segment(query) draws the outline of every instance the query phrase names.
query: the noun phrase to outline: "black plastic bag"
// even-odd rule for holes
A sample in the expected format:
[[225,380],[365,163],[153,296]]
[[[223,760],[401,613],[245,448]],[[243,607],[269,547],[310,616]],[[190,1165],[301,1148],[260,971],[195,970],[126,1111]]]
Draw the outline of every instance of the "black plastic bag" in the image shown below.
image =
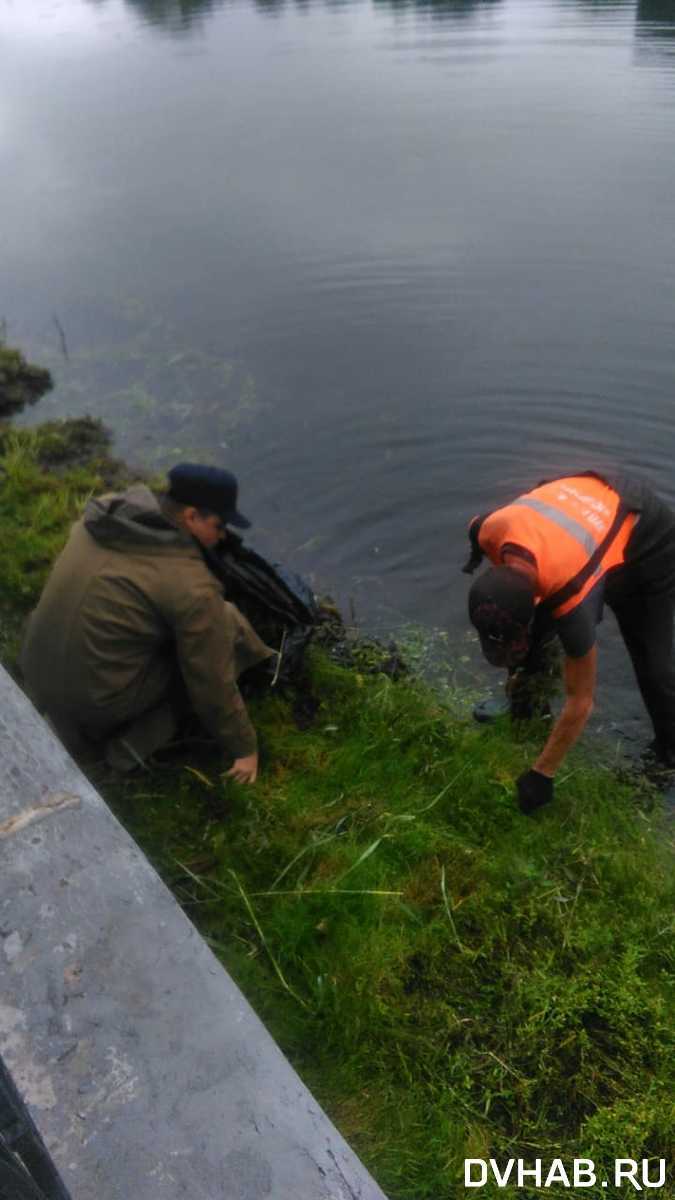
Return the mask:
[[225,598],[234,604],[247,617],[260,637],[270,646],[282,652],[278,678],[283,682],[296,682],[301,674],[305,649],[319,620],[319,608],[311,588],[302,577],[278,564],[272,564],[243,544],[242,539],[228,530],[228,538],[213,549],[204,551],[208,567],[223,585]]

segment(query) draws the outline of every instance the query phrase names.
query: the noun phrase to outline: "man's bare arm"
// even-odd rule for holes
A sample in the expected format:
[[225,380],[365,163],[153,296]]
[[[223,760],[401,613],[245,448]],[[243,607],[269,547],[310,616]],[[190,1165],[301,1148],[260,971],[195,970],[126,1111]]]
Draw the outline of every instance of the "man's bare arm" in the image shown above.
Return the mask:
[[597,649],[594,645],[587,654],[580,658],[566,658],[564,667],[565,701],[563,708],[539,757],[533,765],[534,770],[552,778],[569,750],[578,739],[586,724],[593,708],[597,663]]

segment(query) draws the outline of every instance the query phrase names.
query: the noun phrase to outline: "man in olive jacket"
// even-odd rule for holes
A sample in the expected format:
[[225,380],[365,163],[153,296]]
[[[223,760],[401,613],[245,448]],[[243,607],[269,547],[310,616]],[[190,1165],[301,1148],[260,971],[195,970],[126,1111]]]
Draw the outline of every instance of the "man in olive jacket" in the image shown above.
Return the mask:
[[191,709],[234,762],[227,774],[243,784],[255,782],[258,766],[256,735],[236,683],[240,673],[273,655],[237,608],[223,599],[222,586],[207,567],[201,549],[211,549],[226,533],[227,523],[244,528],[250,524],[237,510],[237,482],[231,472],[184,462],[169,472],[169,492],[158,499],[145,485],[135,485],[124,493],[91,499],[54,566],[26,632],[21,659],[26,687],[37,706],[47,715],[67,746],[75,752],[92,743],[100,744],[111,767],[129,770],[173,737],[180,715]]

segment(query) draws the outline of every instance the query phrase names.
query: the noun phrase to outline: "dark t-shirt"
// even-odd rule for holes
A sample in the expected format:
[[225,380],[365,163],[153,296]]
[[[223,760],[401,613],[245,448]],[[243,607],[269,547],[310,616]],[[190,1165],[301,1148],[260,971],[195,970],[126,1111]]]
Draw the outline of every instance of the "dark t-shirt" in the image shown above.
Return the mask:
[[572,658],[581,658],[590,651],[596,640],[596,626],[602,619],[606,580],[606,576],[601,579],[577,607],[557,620],[551,619],[551,623],[559,637],[566,655]]

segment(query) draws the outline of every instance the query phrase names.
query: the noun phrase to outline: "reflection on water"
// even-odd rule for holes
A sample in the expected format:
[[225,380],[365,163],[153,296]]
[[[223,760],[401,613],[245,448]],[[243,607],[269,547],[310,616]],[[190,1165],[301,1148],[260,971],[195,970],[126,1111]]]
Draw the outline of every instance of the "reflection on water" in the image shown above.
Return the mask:
[[[230,0],[123,0],[129,9],[139,14],[145,22],[178,34],[186,32],[225,5]],[[420,9],[443,20],[451,19],[456,20],[497,9],[505,0],[371,0],[374,8],[392,9],[400,12],[410,9]],[[635,11],[639,34],[660,38],[675,38],[675,6],[672,0],[637,0]],[[636,0],[566,0],[567,6],[571,3],[582,12],[608,16],[634,8]],[[284,9],[291,0],[253,0],[254,5],[262,12],[273,12]],[[354,0],[320,0],[321,6],[329,8],[333,5],[344,7]],[[306,9],[318,0],[293,0],[292,7]],[[108,0],[87,0],[98,8]]]
[[675,37],[675,6],[671,0],[638,0],[636,14],[637,23],[649,23],[652,27],[651,32],[656,36]]
[[[636,30],[637,46],[636,61],[641,64],[652,67],[665,63],[675,68],[675,3],[670,0],[638,0],[636,11]],[[671,86],[675,91],[675,82],[671,78]]]
[[[187,30],[197,19],[207,16],[223,5],[227,0],[123,0],[129,8],[139,13],[147,23],[163,26],[177,32]],[[375,7],[383,6],[398,9],[414,7],[427,9],[443,16],[459,18],[500,6],[505,0],[372,0]],[[675,36],[675,9],[672,0],[637,0],[636,20],[656,27],[653,31],[655,36]],[[606,13],[633,7],[635,0],[572,0],[576,7],[583,11]],[[283,8],[287,0],[253,0],[263,9]],[[295,0],[305,7],[311,5],[312,0]],[[88,0],[91,4],[99,6],[107,0]],[[331,0],[321,0],[322,5],[330,6]],[[333,0],[341,5],[345,0]]]
[[441,20],[458,19],[487,12],[498,8],[504,0],[372,0],[375,7],[391,8],[396,11],[403,11],[407,9],[421,9]]
[[638,0],[636,12],[637,34],[657,39],[675,39],[675,5],[672,0]]
[[[189,31],[196,22],[211,14],[224,4],[226,0],[123,0],[128,7],[141,15],[145,22],[158,26],[177,34]],[[440,19],[459,19],[480,11],[488,11],[500,5],[504,0],[372,0],[373,5],[401,11],[411,8],[423,9]],[[289,0],[252,0],[256,7],[262,12],[274,12],[285,8]],[[320,0],[321,7],[344,6],[350,0]],[[293,0],[292,7],[310,8],[317,0]],[[606,3],[608,0],[585,0],[590,3]],[[88,0],[93,4],[100,5],[103,0]]]
[[214,10],[222,0],[124,0],[129,8],[141,14],[148,23],[156,25],[178,34],[189,30],[197,20],[202,19]]
[[618,10],[630,8],[632,10],[634,0],[573,0],[574,6],[582,10],[591,12],[595,11],[601,14],[607,14],[611,15]]

